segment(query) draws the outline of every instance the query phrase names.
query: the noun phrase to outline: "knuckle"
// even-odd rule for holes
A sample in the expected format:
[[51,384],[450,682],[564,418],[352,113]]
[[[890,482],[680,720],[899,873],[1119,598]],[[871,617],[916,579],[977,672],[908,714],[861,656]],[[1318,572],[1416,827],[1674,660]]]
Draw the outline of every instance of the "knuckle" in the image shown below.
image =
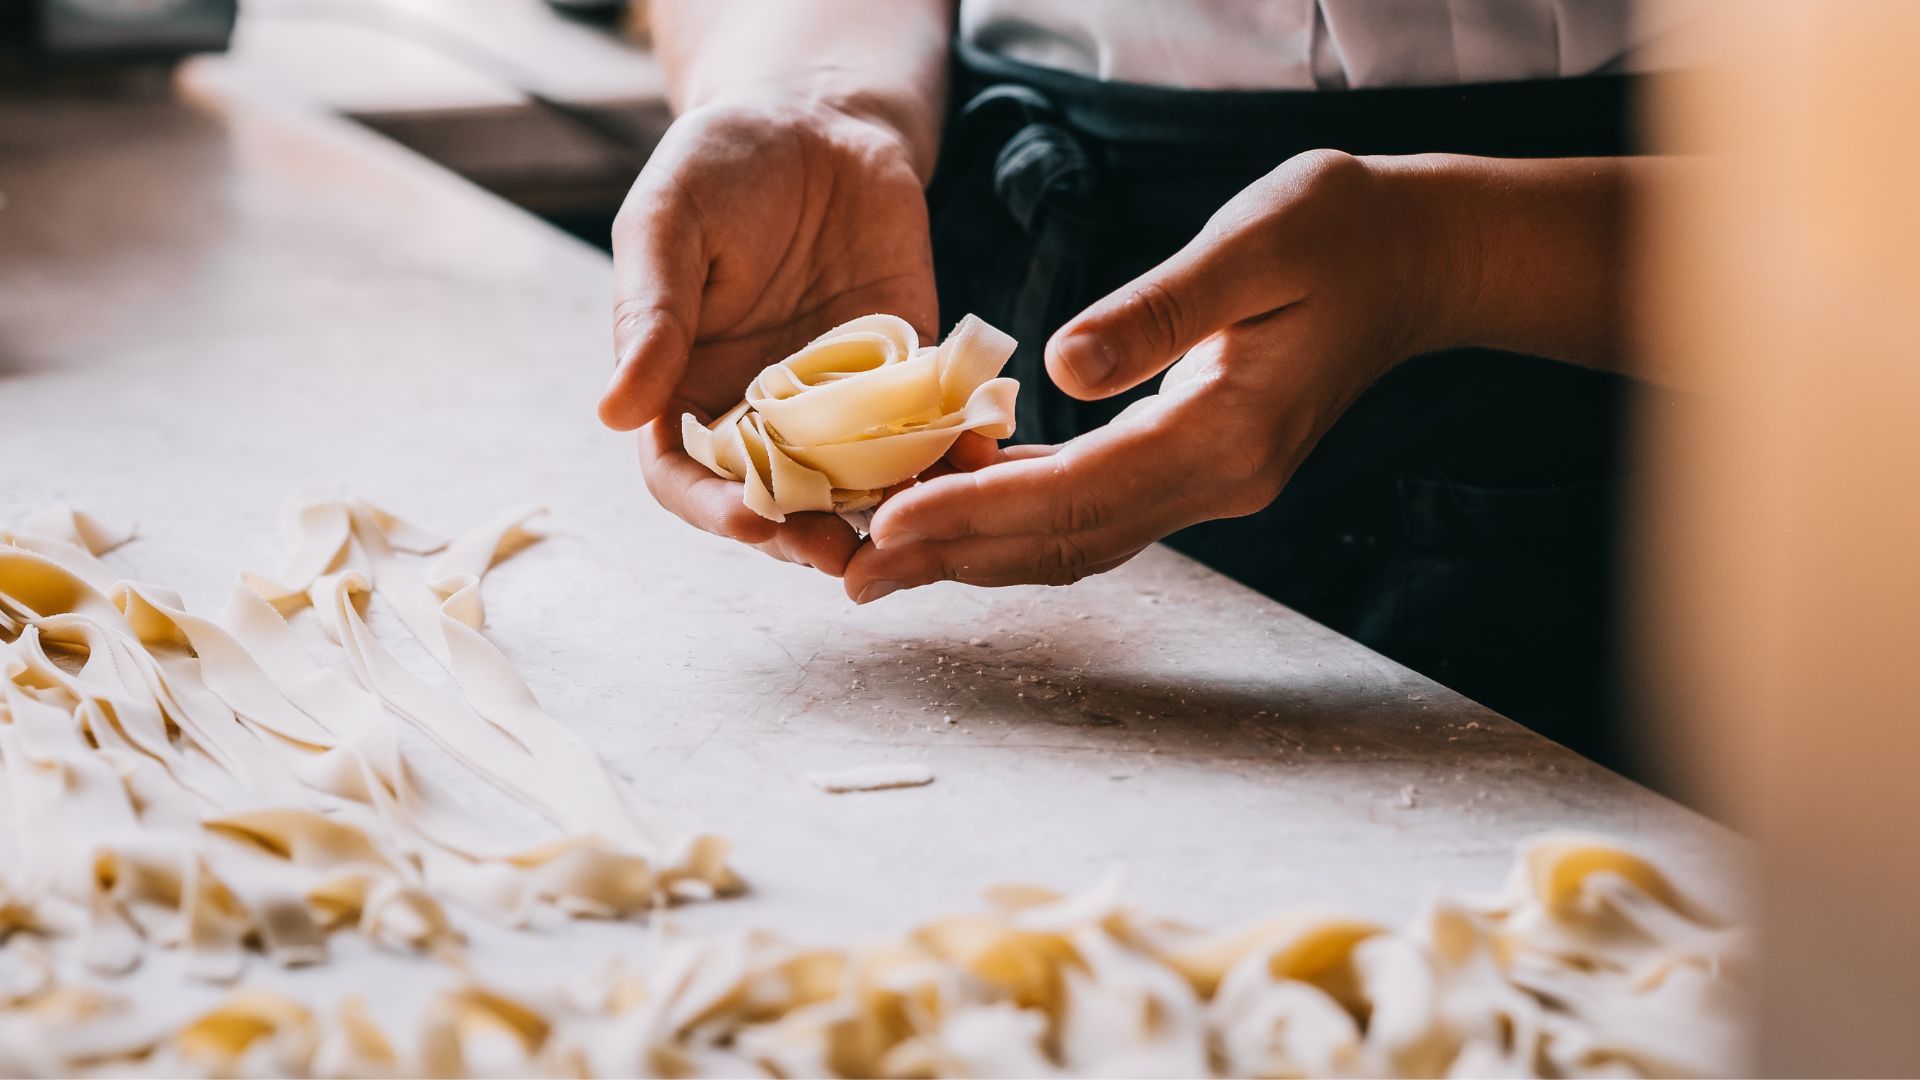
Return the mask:
[[779,526],[742,508],[737,513],[730,508],[715,512],[707,507],[700,507],[685,519],[695,527],[725,538],[751,544],[776,543],[780,535]]
[[1067,536],[1086,533],[1095,530],[1103,524],[1106,515],[1098,503],[1081,492],[1070,490],[1052,502],[1051,533],[1056,536]]
[[743,538],[729,537],[735,539],[739,539],[779,562],[815,569],[819,568],[804,549],[798,546],[786,534],[777,534],[770,539],[758,542]]
[[1370,179],[1369,169],[1357,157],[1340,151],[1323,149],[1308,152],[1287,163],[1296,169],[1296,180],[1303,200],[1318,207],[1333,208],[1351,205],[1360,197]]
[[1270,504],[1277,495],[1277,491],[1271,494],[1266,494],[1243,488],[1235,491],[1221,502],[1219,517],[1230,518],[1246,517],[1257,513]]
[[1105,523],[1107,515],[1102,505],[1074,482],[1066,455],[1056,455],[1051,462],[1053,486],[1057,494],[1050,501],[1050,532],[1058,537],[1091,532]]
[[636,176],[616,213],[611,225],[611,235],[616,244],[627,244],[655,226],[656,221],[662,214],[682,212],[681,201],[682,190],[671,174],[671,168],[656,161],[649,161]]
[[1107,572],[1112,566],[1103,564],[1101,565],[1084,565],[1063,573],[1044,583],[1056,587],[1071,585],[1090,577]]
[[676,344],[683,347],[692,345],[692,335],[678,311],[650,297],[626,297],[616,301],[613,310],[613,322],[616,341],[631,347],[651,332],[666,331],[674,336]]
[[1074,536],[1056,535],[1047,538],[1042,547],[1036,568],[1048,583],[1076,581],[1085,576],[1090,563],[1086,549]]
[[1334,149],[1321,148],[1304,152],[1290,159],[1284,167],[1293,171],[1311,185],[1338,184],[1347,183],[1366,171],[1355,155]]
[[1256,441],[1249,439],[1223,448],[1218,459],[1217,473],[1235,488],[1243,488],[1259,479],[1266,470],[1269,454],[1267,448]]
[[1064,500],[1067,508],[1069,534],[1083,534],[1096,530],[1105,524],[1106,515],[1102,506],[1099,502],[1077,491],[1069,494],[1068,498]]
[[662,310],[661,306],[657,302],[645,297],[624,297],[615,301],[613,308],[614,321],[617,328],[630,329],[641,327],[654,314]]
[[1221,470],[1225,493],[1217,503],[1221,517],[1243,517],[1262,511],[1277,498],[1284,484],[1284,475],[1270,455],[1256,447],[1244,447],[1242,452],[1226,457]]
[[910,567],[902,574],[893,576],[922,583],[945,581],[967,582],[973,578],[973,566],[964,557],[942,549],[925,563]]
[[1305,151],[1288,159],[1231,199],[1208,221],[1207,230],[1219,242],[1242,246],[1248,256],[1257,260],[1298,260],[1303,249],[1299,225],[1319,215],[1295,213],[1305,206],[1323,210],[1351,203],[1369,181],[1369,168],[1353,154],[1324,148]]
[[1143,334],[1154,347],[1163,353],[1172,353],[1184,340],[1191,322],[1184,306],[1175,293],[1157,281],[1148,280],[1135,285],[1129,297],[1129,306],[1136,312],[1143,325]]
[[649,237],[685,239],[690,229],[701,228],[704,221],[697,193],[710,188],[714,181],[702,164],[702,139],[692,137],[680,141],[692,143],[666,152],[658,148],[634,178],[611,223],[611,236],[616,248],[643,246]]

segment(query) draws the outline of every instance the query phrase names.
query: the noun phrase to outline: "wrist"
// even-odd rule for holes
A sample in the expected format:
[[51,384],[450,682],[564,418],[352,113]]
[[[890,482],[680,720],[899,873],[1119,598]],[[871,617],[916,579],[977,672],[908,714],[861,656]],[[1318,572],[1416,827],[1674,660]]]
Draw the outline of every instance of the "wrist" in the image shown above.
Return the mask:
[[1628,183],[1636,159],[1610,158],[1511,159],[1435,154],[1370,160],[1406,208],[1421,249],[1413,258],[1424,306],[1415,340],[1422,351],[1482,347],[1584,363],[1603,363],[1620,351]]
[[656,40],[677,112],[745,97],[764,103],[769,97],[859,118],[887,131],[906,148],[910,164],[923,182],[931,177],[946,105],[949,44],[955,17],[953,0],[814,0],[808,3],[731,0],[656,0],[651,8]]
[[1402,358],[1480,344],[1480,315],[1485,289],[1485,253],[1477,200],[1461,162],[1469,160],[1445,153],[1361,158],[1375,177],[1388,220],[1395,222],[1393,263],[1404,315]]
[[883,153],[898,154],[924,185],[931,179],[937,155],[940,132],[941,110],[927,105],[919,94],[864,85],[849,85],[829,72],[815,75],[714,84],[690,83],[678,97],[675,110],[683,113],[697,108],[736,106],[789,109],[826,122],[844,122],[858,126],[875,138],[874,145]]
[[818,100],[822,105],[852,120],[866,123],[895,144],[924,187],[931,181],[937,160],[943,115],[939,107],[929,105],[913,94],[889,92],[866,87],[851,90],[823,89]]

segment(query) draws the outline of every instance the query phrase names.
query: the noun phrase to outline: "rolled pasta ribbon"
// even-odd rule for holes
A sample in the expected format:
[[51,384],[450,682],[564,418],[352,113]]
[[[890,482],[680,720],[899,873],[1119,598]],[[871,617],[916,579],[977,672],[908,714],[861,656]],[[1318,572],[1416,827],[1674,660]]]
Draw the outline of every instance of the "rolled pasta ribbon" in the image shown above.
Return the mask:
[[874,314],[835,327],[789,357],[764,369],[748,387],[743,400],[706,427],[689,413],[681,417],[686,452],[721,477],[744,482],[744,505],[774,522],[798,511],[854,512],[877,506],[887,488],[915,477],[941,459],[961,434],[973,430],[996,440],[1013,434],[1017,380],[997,376],[1016,346],[1012,337],[969,314],[938,347],[920,347],[915,329],[898,316]]

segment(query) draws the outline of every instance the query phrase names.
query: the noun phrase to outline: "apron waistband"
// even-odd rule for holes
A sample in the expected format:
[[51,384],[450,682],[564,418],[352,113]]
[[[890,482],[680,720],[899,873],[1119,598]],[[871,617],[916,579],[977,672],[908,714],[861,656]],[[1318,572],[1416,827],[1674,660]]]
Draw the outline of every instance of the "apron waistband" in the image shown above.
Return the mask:
[[1049,216],[1082,237],[1116,225],[1191,231],[1194,207],[1209,213],[1246,185],[1298,152],[1325,147],[1358,154],[1447,152],[1510,157],[1609,156],[1631,152],[1633,101],[1639,79],[1620,75],[1468,85],[1329,91],[1186,90],[1098,80],[1015,61],[961,41],[956,43],[956,103],[942,155],[943,174],[982,180],[1021,227],[1034,233]]
[[[1138,145],[1161,149],[1205,149],[1210,158],[1277,160],[1309,149],[1328,147],[1358,154],[1399,154],[1441,151],[1492,156],[1611,156],[1633,152],[1632,121],[1636,91],[1644,81],[1640,76],[1608,75],[1471,84],[1343,90],[1193,90],[1100,80],[1013,60],[961,40],[955,43],[958,101],[969,101],[994,85],[1022,86],[1042,97],[1077,133],[1124,151]],[[1189,158],[1182,167],[1208,167]]]

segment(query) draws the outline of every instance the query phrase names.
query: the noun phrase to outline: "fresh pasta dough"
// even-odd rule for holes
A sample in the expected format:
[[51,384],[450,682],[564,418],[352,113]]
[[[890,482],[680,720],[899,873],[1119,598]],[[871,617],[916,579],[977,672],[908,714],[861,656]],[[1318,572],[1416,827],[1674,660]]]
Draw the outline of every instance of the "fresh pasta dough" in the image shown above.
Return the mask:
[[[508,663],[481,634],[480,579],[501,553],[529,540],[527,511],[504,515],[449,544],[359,499],[302,503],[287,518],[291,565],[277,577],[243,574],[218,618],[190,614],[174,591],[117,579],[97,556],[125,538],[72,511],[38,516],[0,537],[0,890],[5,925],[78,938],[86,966],[108,975],[132,969],[150,945],[188,950],[196,975],[221,982],[239,978],[252,951],[288,965],[323,961],[328,932],[344,928],[422,952],[454,952],[462,939],[449,906],[462,906],[516,924],[549,907],[570,915],[621,916],[738,888],[719,838],[677,834],[642,805],[572,730],[548,717]],[[511,843],[425,774],[397,737],[399,721],[412,725],[473,773],[545,819],[544,835]],[[357,602],[369,593],[386,597],[416,640],[446,668],[459,692],[425,683],[399,664],[367,627]],[[312,658],[282,614],[308,604],[346,660],[350,677]],[[402,561],[402,552],[441,553],[423,575]]]
[[690,413],[682,416],[683,441],[688,454],[722,477],[743,482],[744,505],[775,522],[801,510],[852,513],[876,507],[886,489],[912,479],[940,460],[963,432],[973,431],[997,439],[1012,435],[1018,381],[997,376],[1016,347],[1012,337],[968,314],[938,347],[921,347],[913,327],[896,316],[875,313],[832,328],[789,357],[764,369],[750,384],[742,401],[705,427]]
[[[379,1023],[355,997],[320,1006],[249,988],[173,1030],[117,1035],[110,1007],[77,1008],[50,989],[0,1013],[0,1045],[43,1051],[48,1042],[7,1041],[7,1024],[46,1026],[48,1015],[70,1016],[54,1046],[108,1048],[83,1060],[101,1072],[317,1075],[843,1076],[1694,1076],[1738,1071],[1749,965],[1747,936],[1696,909],[1647,861],[1594,837],[1550,837],[1524,848],[1507,888],[1487,897],[1437,897],[1400,930],[1328,911],[1292,911],[1219,933],[1149,918],[1125,906],[1119,873],[1072,897],[1024,886],[989,890],[987,909],[928,921],[904,936],[832,948],[799,947],[764,933],[637,935],[632,951],[565,987],[492,986],[470,981],[435,997],[409,1032]],[[8,1059],[0,1051],[0,1069],[53,1072],[72,1068],[74,1056]]]
[[[527,512],[507,513],[448,543],[360,499],[298,503],[287,516],[289,563],[279,575],[243,574],[218,617],[196,616],[164,587],[123,581],[99,557],[127,535],[70,510],[34,516],[0,543],[0,1075],[1216,1076],[1717,1075],[1741,1069],[1750,942],[1645,859],[1598,837],[1551,836],[1525,846],[1505,887],[1486,896],[1436,896],[1398,930],[1329,909],[1290,910],[1221,932],[1173,924],[1129,908],[1118,871],[1073,896],[1021,885],[988,890],[986,909],[930,920],[903,936],[824,947],[796,945],[764,930],[695,934],[657,925],[609,963],[556,986],[489,985],[464,960],[463,921],[481,916],[520,926],[538,911],[616,917],[739,888],[719,839],[682,833],[655,819],[571,730],[550,717],[484,635],[480,582],[492,564],[533,538]],[[329,935],[350,931],[390,944],[453,976],[414,1017],[376,1017],[358,997],[305,1001],[247,979],[256,955],[287,965],[326,963]],[[197,978],[236,985],[216,1007],[157,1023],[112,984],[153,948],[183,949]],[[538,842],[509,842],[424,771],[397,734],[403,722],[547,824]],[[397,662],[360,614],[366,596],[381,598],[460,690],[424,681]],[[312,657],[285,616],[311,605],[345,670]]]

